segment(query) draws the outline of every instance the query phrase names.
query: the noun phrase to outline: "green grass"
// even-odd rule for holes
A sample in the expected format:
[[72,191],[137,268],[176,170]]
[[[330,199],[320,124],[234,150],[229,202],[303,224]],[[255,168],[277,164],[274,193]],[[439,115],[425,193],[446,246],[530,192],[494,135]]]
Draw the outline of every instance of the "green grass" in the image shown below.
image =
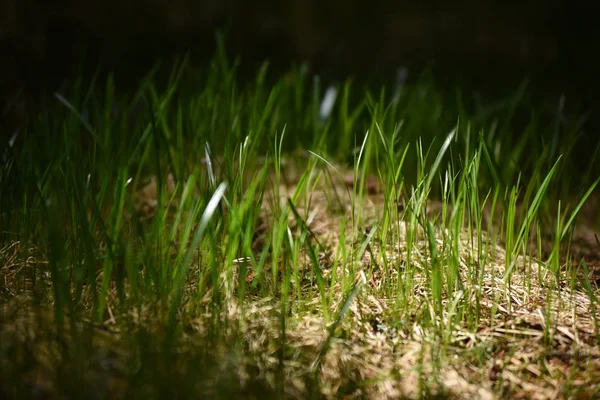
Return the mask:
[[[585,203],[598,197],[598,160],[589,160],[585,171],[575,162],[579,122],[529,103],[525,86],[496,103],[462,102],[469,94],[451,96],[439,90],[427,73],[412,85],[373,91],[353,82],[325,88],[306,66],[296,66],[273,84],[266,63],[252,82],[238,82],[237,67],[220,51],[207,68],[193,69],[183,59],[161,85],[153,70],[135,93],[119,94],[112,80],[75,81],[68,92],[56,94],[7,152],[0,176],[0,266],[2,270],[2,393],[10,397],[60,396],[209,397],[398,397],[456,397],[462,394],[511,396],[555,393],[568,397],[599,395],[597,287],[586,271],[595,260],[572,249],[580,224],[597,229],[598,215],[582,214]],[[326,92],[337,94],[330,112],[322,104]]]

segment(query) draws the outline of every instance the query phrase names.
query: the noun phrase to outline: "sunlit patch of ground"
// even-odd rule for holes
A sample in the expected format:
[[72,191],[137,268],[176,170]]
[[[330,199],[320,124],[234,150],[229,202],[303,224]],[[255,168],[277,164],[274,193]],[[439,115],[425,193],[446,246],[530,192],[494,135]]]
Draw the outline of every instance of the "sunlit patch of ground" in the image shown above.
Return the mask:
[[[14,278],[24,269],[44,270],[44,255],[34,252],[22,262],[20,243],[14,243],[0,250],[3,284],[0,363],[3,385],[18,379],[29,394],[53,397],[69,386],[67,373],[78,379],[81,391],[97,393],[98,397],[124,398],[139,383],[138,397],[157,395],[157,388],[142,381],[180,375],[182,382],[194,365],[204,367],[190,393],[222,394],[235,389],[238,396],[285,393],[289,398],[302,398],[316,390],[325,398],[418,398],[436,396],[452,398],[560,398],[566,392],[573,398],[597,398],[600,394],[600,371],[599,310],[580,280],[570,281],[557,277],[537,260],[519,257],[509,282],[504,280],[506,251],[486,235],[485,267],[479,280],[470,279],[470,266],[478,256],[467,230],[461,236],[460,286],[450,295],[442,292],[442,308],[436,308],[428,294],[431,279],[426,270],[431,261],[428,240],[420,230],[412,250],[412,290],[403,304],[396,299],[400,279],[408,279],[401,266],[407,257],[406,222],[398,221],[398,241],[382,250],[376,241],[370,242],[360,260],[345,264],[341,260],[341,248],[359,247],[380,215],[384,195],[375,187],[365,187],[365,196],[352,208],[354,181],[346,177],[323,174],[314,177],[315,185],[298,197],[296,208],[325,251],[318,252],[323,274],[351,275],[360,289],[337,326],[334,321],[346,300],[340,282],[329,288],[331,304],[323,305],[314,282],[303,282],[303,291],[315,293],[314,300],[286,305],[285,331],[281,325],[282,306],[277,298],[262,297],[250,288],[243,302],[232,296],[219,315],[213,315],[210,292],[198,301],[188,301],[179,316],[183,335],[176,347],[177,368],[169,373],[161,370],[158,342],[162,324],[152,319],[165,314],[160,305],[148,305],[148,309],[118,307],[115,291],[109,293],[109,319],[99,325],[83,319],[63,321],[64,329],[59,331],[52,309],[51,282],[47,273],[38,274],[35,281]],[[277,197],[272,190],[264,200],[256,241],[265,241],[273,220],[272,213]],[[579,254],[593,267],[598,260],[598,249],[578,239],[589,226],[577,229],[573,245],[587,249]],[[479,308],[479,319],[451,315],[460,302]],[[150,216],[156,191],[149,185],[141,192],[143,211]],[[297,177],[292,176],[279,189],[280,205],[293,195]],[[149,354],[140,354],[127,340],[139,340],[140,335],[148,339]],[[69,341],[75,331],[84,336],[92,327],[88,345],[75,346]],[[439,254],[444,254],[444,233],[438,228],[436,238]],[[206,339],[217,324],[223,340]],[[302,268],[311,268],[309,257],[303,253],[299,259]],[[247,285],[252,288],[255,278],[250,264]],[[428,214],[434,217],[440,206],[431,202]],[[143,373],[151,362],[157,363],[154,373]],[[289,225],[292,231],[298,222],[290,212]],[[186,291],[198,291],[192,279]],[[592,293],[598,294],[594,279],[590,279]],[[359,211],[361,224],[353,224]]]

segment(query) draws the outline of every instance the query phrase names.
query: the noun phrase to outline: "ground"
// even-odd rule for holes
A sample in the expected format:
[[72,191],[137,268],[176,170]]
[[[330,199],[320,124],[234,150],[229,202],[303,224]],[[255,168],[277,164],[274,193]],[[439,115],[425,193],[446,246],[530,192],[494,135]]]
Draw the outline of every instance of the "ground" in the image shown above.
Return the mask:
[[[282,305],[281,297],[266,296],[260,286],[273,284],[256,280],[257,270],[251,259],[234,259],[234,266],[247,268],[246,293],[240,300],[232,286],[216,316],[209,290],[201,299],[189,302],[178,312],[183,331],[178,343],[173,368],[182,368],[180,393],[211,393],[217,397],[241,396],[250,397],[279,393],[290,398],[303,398],[311,394],[326,398],[517,398],[545,399],[550,398],[595,398],[600,395],[600,349],[597,304],[589,295],[597,292],[597,276],[589,275],[593,293],[584,289],[581,279],[570,280],[567,272],[558,276],[532,257],[518,257],[509,283],[505,280],[506,250],[493,234],[494,220],[490,216],[479,256],[475,234],[464,228],[457,243],[460,248],[459,283],[450,294],[445,286],[439,305],[432,303],[430,266],[433,262],[428,235],[418,226],[412,250],[412,273],[405,272],[410,221],[393,218],[397,239],[386,247],[369,232],[382,222],[386,192],[373,176],[367,177],[365,194],[357,202],[352,171],[329,166],[315,169],[309,176],[310,189],[297,198],[296,211],[305,218],[302,223],[290,212],[288,216],[289,231],[297,240],[313,234],[318,262],[331,295],[323,299],[316,281],[303,273],[289,275],[290,284],[304,293]],[[53,284],[48,273],[37,276],[35,282],[15,278],[23,270],[48,262],[31,246],[28,259],[20,258],[23,244],[17,241],[0,250],[6,295],[2,303],[2,369],[13,374],[3,374],[3,385],[16,378],[21,384],[18,388],[35,397],[57,396],[69,386],[67,373],[74,374],[73,391],[93,390],[100,397],[126,398],[132,391],[132,378],[145,369],[135,363],[150,361],[127,345],[127,336],[161,335],[161,305],[147,305],[147,310],[119,305],[115,288],[110,289],[106,321],[66,320],[61,332],[51,308],[52,296],[47,289]],[[284,207],[295,192],[301,175],[298,168],[284,168],[279,190],[266,190],[252,246],[259,250],[276,223],[275,204]],[[590,270],[598,266],[599,248],[589,241],[593,229],[580,222],[572,239],[572,258],[585,259]],[[142,219],[149,224],[156,216],[157,198],[156,179],[152,179],[134,195]],[[211,370],[188,389],[185,369],[196,359]],[[438,257],[445,257],[453,238],[437,224],[435,239]],[[69,348],[69,335],[86,333],[93,326],[88,348]],[[426,214],[434,221],[440,221],[444,203],[430,200]],[[298,252],[299,269],[311,270],[310,248]],[[190,279],[185,289],[191,299],[198,290],[198,280]],[[354,229],[352,214],[359,204],[362,223]],[[139,392],[155,396],[161,391],[150,384]],[[477,257],[483,257],[484,270],[476,273]],[[173,175],[166,182],[167,190],[175,190]],[[211,336],[217,319],[221,337]],[[398,200],[397,215],[402,215],[402,200]],[[165,363],[156,352],[152,362]],[[400,284],[399,279],[411,279],[410,285]],[[310,228],[305,231],[297,227],[300,222]],[[162,371],[149,376],[165,378]],[[228,277],[222,276],[222,285],[227,285]],[[271,174],[267,186],[276,180]],[[477,317],[465,315],[476,310]],[[229,389],[227,378],[235,382]]]

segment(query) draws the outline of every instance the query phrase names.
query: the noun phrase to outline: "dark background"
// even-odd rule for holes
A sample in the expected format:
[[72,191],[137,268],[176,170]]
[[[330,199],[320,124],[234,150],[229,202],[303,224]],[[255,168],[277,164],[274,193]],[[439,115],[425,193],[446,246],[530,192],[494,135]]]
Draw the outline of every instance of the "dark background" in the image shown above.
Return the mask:
[[[566,0],[542,1],[493,1],[487,0],[438,1],[290,0],[284,1],[194,0],[0,0],[0,102],[4,128],[13,127],[31,116],[40,105],[41,93],[55,91],[64,80],[79,73],[78,67],[82,58],[91,72],[100,65],[116,72],[123,87],[133,83],[159,59],[168,60],[189,50],[193,63],[201,64],[211,58],[215,49],[215,30],[221,28],[225,32],[228,54],[242,56],[244,68],[252,69],[267,57],[274,67],[283,69],[295,61],[308,61],[315,72],[327,79],[342,79],[349,76],[392,83],[398,66],[407,66],[411,72],[430,67],[441,82],[456,82],[494,95],[515,89],[523,79],[529,78],[536,93],[552,102],[564,93],[568,102],[592,111],[598,108],[598,64],[595,53],[598,48],[594,25],[597,14],[594,6]],[[587,129],[598,126],[592,115]]]

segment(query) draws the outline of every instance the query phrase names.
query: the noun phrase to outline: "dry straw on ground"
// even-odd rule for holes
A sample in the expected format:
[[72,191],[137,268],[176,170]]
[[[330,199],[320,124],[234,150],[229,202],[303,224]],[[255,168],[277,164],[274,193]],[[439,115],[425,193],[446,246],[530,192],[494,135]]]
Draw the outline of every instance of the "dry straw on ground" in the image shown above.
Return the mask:
[[[224,325],[223,338],[235,337],[237,353],[226,347],[212,346],[215,375],[231,368],[241,388],[260,380],[265,387],[276,390],[283,378],[283,390],[289,398],[302,398],[316,388],[324,398],[417,398],[437,396],[468,399],[521,398],[542,399],[561,398],[565,392],[574,398],[593,398],[600,395],[600,346],[598,328],[600,313],[582,287],[557,278],[533,259],[519,257],[509,285],[504,279],[506,253],[501,245],[487,238],[485,273],[477,286],[467,276],[466,260],[473,258],[472,238],[465,231],[460,239],[462,255],[460,273],[464,286],[450,298],[444,295],[444,313],[437,315],[427,295],[428,279],[420,266],[430,263],[427,239],[420,235],[413,250],[413,287],[405,310],[399,310],[383,288],[396,285],[403,277],[400,268],[382,269],[382,259],[398,266],[407,254],[402,238],[407,228],[399,222],[400,241],[384,250],[373,243],[356,265],[356,281],[361,287],[348,312],[332,334],[332,320],[325,320],[323,305],[314,289],[315,298],[301,305],[289,303],[284,339],[279,321],[282,307],[277,298],[261,297],[249,291],[242,305],[234,296],[217,316],[211,314],[209,292],[200,303],[190,303],[181,311],[180,322],[185,328],[178,346],[182,354],[206,353],[204,338],[215,317]],[[50,282],[48,275],[39,276],[36,289],[31,281],[14,278],[34,263],[43,264],[44,256],[36,253],[22,262],[20,244],[16,242],[0,250],[4,291],[2,306],[2,370],[19,370],[28,353],[34,361],[27,376],[18,376],[41,393],[57,394],[56,369],[63,356],[52,349],[61,338],[47,327],[52,326],[51,296],[35,306],[31,298]],[[361,232],[379,217],[383,200],[381,191],[374,187],[361,201],[362,226],[352,227],[352,180],[341,178],[326,180],[322,174],[315,178],[328,183],[317,184],[311,192],[300,197],[297,206],[312,231],[328,251],[319,255],[325,277],[332,273],[331,266],[340,262],[338,248],[351,245],[356,238],[346,234],[346,243],[341,243],[340,232],[343,219],[347,232]],[[89,388],[98,383],[100,392],[118,398],[127,392],[127,366],[135,356],[120,339],[121,332],[139,329],[158,331],[148,310],[131,309],[119,315],[116,296],[111,292],[108,306],[110,318],[96,330],[94,359],[86,363]],[[479,296],[480,317],[475,327],[464,319],[456,323],[448,311],[452,302],[475,302]],[[577,229],[573,246],[587,249],[580,254],[593,266],[600,258],[581,237],[587,227]],[[272,223],[272,206],[277,199],[266,197],[257,232],[268,232]],[[328,315],[338,311],[345,299],[339,284],[329,289],[333,299]],[[150,213],[156,191],[148,187],[141,192],[144,212]],[[294,190],[294,182],[278,188],[283,205]],[[214,381],[206,378],[201,384],[208,394]],[[441,252],[444,236],[438,230],[436,240]],[[307,256],[300,257],[301,267],[310,268]],[[249,264],[248,284],[256,279]],[[6,354],[22,354],[21,359],[8,359]],[[190,294],[196,289],[193,279],[187,289]],[[296,222],[291,215],[289,222],[292,228]],[[433,215],[437,211],[433,204],[429,212]],[[353,266],[339,265],[347,270]]]

